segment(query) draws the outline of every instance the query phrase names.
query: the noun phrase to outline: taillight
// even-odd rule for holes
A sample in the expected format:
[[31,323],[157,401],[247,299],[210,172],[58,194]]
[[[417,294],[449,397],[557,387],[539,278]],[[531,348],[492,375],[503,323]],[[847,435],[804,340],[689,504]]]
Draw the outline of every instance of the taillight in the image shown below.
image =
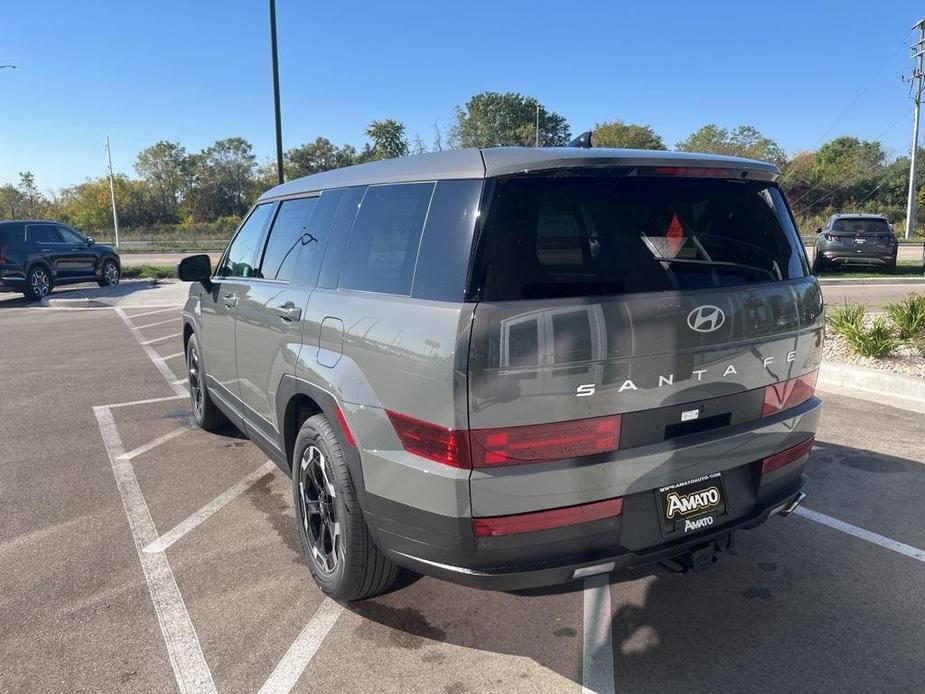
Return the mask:
[[0,264],[5,264],[8,262],[7,261],[4,254],[4,248],[1,244],[0,247]]
[[619,448],[621,415],[536,425],[471,430],[470,443],[472,466],[476,468],[503,465],[535,463],[605,453]]
[[835,238],[832,234],[828,233],[823,234],[823,235],[826,240],[831,241]]
[[423,421],[409,416],[385,410],[405,450],[442,464],[465,469],[471,467],[468,451],[467,432],[455,430]]
[[814,435],[805,441],[793,447],[763,459],[762,464],[761,474],[764,475],[796,461],[811,451],[814,443]]
[[472,518],[473,532],[476,537],[491,537],[530,532],[568,526],[621,516],[623,502],[621,498],[607,500],[563,508],[505,516]]
[[764,400],[762,410],[762,416],[767,416],[794,407],[807,401],[814,395],[817,377],[817,370],[802,376],[765,387]]

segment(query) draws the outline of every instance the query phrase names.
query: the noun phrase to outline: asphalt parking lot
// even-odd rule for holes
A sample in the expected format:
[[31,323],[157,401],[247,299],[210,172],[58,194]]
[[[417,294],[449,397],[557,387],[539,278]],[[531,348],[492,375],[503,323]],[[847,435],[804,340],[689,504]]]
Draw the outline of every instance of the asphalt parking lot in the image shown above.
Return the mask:
[[92,691],[349,692],[643,692],[790,691],[921,692],[925,642],[925,424],[919,415],[852,398],[826,395],[804,512],[738,535],[734,552],[705,573],[679,576],[658,568],[551,589],[512,594],[481,592],[426,578],[406,581],[396,592],[344,608],[324,598],[312,582],[299,548],[289,481],[250,443],[236,434],[214,435],[189,427],[178,306],[80,310],[29,308],[16,301],[0,303],[0,692]]

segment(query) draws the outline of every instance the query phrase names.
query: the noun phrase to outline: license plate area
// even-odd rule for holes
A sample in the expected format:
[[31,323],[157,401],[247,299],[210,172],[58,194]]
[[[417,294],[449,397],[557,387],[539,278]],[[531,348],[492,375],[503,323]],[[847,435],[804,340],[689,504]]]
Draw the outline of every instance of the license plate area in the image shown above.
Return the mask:
[[722,473],[716,472],[698,478],[660,488],[656,492],[660,517],[661,532],[664,537],[675,537],[706,530],[715,525],[719,518],[727,514],[727,499]]

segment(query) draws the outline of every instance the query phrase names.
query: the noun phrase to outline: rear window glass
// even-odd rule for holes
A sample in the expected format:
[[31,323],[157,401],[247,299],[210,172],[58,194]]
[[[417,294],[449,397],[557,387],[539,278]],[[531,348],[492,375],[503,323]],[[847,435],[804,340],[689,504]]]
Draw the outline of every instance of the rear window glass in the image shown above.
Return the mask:
[[24,231],[22,225],[7,224],[9,225],[0,225],[0,241],[7,243],[24,242]]
[[622,177],[598,174],[557,177],[522,176],[498,179],[491,197],[470,286],[470,297],[490,301],[604,295],[739,286],[804,277],[806,272],[803,250],[779,191],[771,182],[659,177]]
[[348,243],[338,283],[339,288],[404,295],[410,294],[417,255],[423,228],[434,187],[433,183],[370,186],[360,206]]
[[834,231],[850,233],[865,233],[888,234],[892,233],[888,223],[882,219],[844,218],[836,220],[833,226]]

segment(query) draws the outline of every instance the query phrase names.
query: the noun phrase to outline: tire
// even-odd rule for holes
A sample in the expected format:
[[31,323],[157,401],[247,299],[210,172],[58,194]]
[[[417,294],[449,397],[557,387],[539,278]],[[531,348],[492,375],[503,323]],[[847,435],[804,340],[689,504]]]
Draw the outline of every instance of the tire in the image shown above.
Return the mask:
[[888,266],[887,264],[886,270],[888,274],[895,274],[897,271],[897,261],[895,260],[893,261]]
[[188,371],[191,410],[195,421],[199,427],[207,431],[214,432],[225,428],[229,425],[229,421],[213,402],[208,392],[202,366],[201,352],[196,335],[192,334],[188,342],[186,352],[186,360]]
[[114,286],[119,284],[121,276],[121,270],[119,265],[114,259],[110,258],[105,260],[101,271],[101,275],[98,281],[99,287]]
[[818,275],[826,270],[826,265],[822,258],[818,254],[814,256],[811,268],[812,275]]
[[306,560],[316,583],[329,597],[342,602],[365,599],[385,592],[395,583],[400,569],[380,552],[367,528],[340,444],[331,425],[323,414],[308,418],[299,430],[293,452],[293,493],[299,533]]
[[23,292],[26,298],[32,301],[39,301],[50,293],[53,288],[53,284],[48,267],[42,264],[35,264],[28,269],[25,286]]

